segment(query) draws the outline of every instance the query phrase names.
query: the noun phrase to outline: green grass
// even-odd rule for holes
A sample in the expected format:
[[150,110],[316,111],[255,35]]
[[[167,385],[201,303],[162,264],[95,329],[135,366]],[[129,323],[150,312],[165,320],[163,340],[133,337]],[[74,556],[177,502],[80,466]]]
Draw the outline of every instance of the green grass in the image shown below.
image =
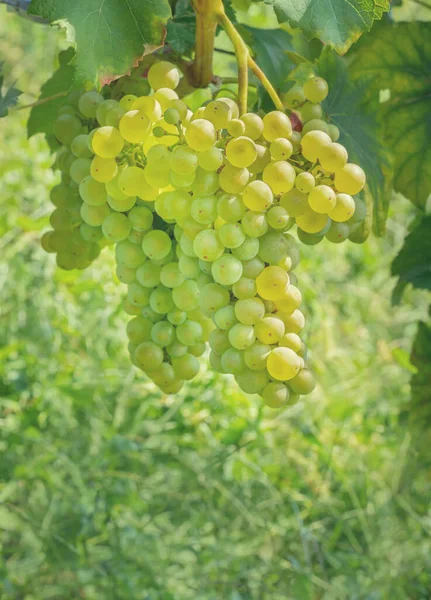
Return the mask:
[[[0,598],[15,600],[192,600],[387,600],[428,600],[431,587],[429,495],[431,488],[428,466],[416,456],[412,440],[399,417],[408,404],[410,371],[403,365],[415,331],[415,321],[426,314],[426,296],[409,293],[401,306],[391,307],[390,261],[400,246],[412,213],[409,206],[398,199],[394,203],[385,239],[370,239],[364,246],[323,244],[305,249],[298,274],[305,301],[307,338],[320,383],[310,398],[281,412],[263,408],[257,399],[243,395],[231,381],[206,371],[178,397],[165,397],[131,367],[126,353],[125,318],[118,307],[124,290],[114,282],[112,256],[106,253],[84,274],[61,273],[37,243],[49,211],[48,192],[54,181],[48,149],[42,138],[25,139],[26,110],[0,121],[0,550]],[[0,50],[8,65],[10,79],[27,89],[29,102],[53,68],[58,41],[55,32],[20,20],[0,10]]]

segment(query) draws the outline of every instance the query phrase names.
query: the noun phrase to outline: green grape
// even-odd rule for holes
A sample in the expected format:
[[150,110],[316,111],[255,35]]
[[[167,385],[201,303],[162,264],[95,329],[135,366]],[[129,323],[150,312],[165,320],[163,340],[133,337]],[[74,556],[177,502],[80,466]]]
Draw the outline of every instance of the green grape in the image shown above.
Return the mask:
[[225,103],[231,108],[231,114],[233,119],[237,119],[239,116],[239,109],[237,103],[229,97],[220,97],[216,99],[222,101]]
[[244,352],[244,359],[246,366],[250,369],[254,371],[258,371],[266,369],[266,361],[271,350],[271,346],[259,342],[255,342],[254,344],[247,348]]
[[217,204],[217,210],[218,216],[227,222],[236,222],[242,219],[247,210],[241,197],[239,196],[231,196],[227,194],[222,194],[219,198]]
[[105,100],[98,105],[96,112],[96,118],[100,126],[106,126],[106,116],[109,111],[116,108],[120,104],[115,100],[109,99]]
[[269,150],[266,146],[260,144],[256,144],[257,157],[254,163],[248,168],[249,172],[253,175],[259,175],[264,169],[271,161],[271,156]]
[[88,204],[94,206],[98,206],[105,205],[107,200],[107,196],[106,189],[104,184],[96,181],[90,174],[82,179],[79,185],[79,193],[83,201]]
[[140,315],[142,309],[141,308],[130,303],[126,297],[123,302],[122,305],[123,310],[128,314],[132,316],[136,316]]
[[125,266],[131,268],[138,268],[141,264],[145,262],[145,256],[141,248],[140,248],[128,240],[125,240],[116,245],[116,257],[117,263]]
[[299,307],[302,301],[302,296],[300,290],[296,286],[292,285],[288,285],[284,292],[283,296],[276,300],[275,301],[275,305],[278,310],[286,314],[290,314]]
[[321,150],[319,154],[319,161],[322,167],[327,171],[333,172],[337,171],[341,169],[347,164],[348,156],[347,150],[340,144],[336,143],[332,143],[324,146]]
[[266,233],[268,229],[268,224],[266,214],[262,212],[247,211],[243,217],[241,221],[242,226],[244,231],[247,236],[256,238],[260,237]]
[[53,205],[58,208],[67,208],[72,201],[73,196],[71,189],[63,183],[60,183],[52,188],[50,192],[50,199]]
[[141,316],[136,316],[127,323],[126,329],[126,333],[130,341],[138,345],[143,342],[149,340],[151,332],[153,325],[149,320]]
[[73,140],[71,144],[71,150],[74,155],[78,158],[90,158],[93,154],[91,150],[89,149],[88,144],[89,136],[86,134],[81,134],[76,136]]
[[80,112],[86,117],[90,119],[96,118],[97,109],[100,104],[104,101],[103,96],[94,91],[90,91],[83,93],[79,100],[78,105]]
[[292,379],[299,371],[301,367],[301,359],[294,351],[289,348],[283,347],[277,347],[271,351],[267,359],[267,369],[270,376],[274,379],[282,381],[286,381]]
[[175,147],[170,155],[170,167],[175,173],[188,175],[193,173],[196,171],[198,164],[198,156],[196,152],[187,146],[181,146],[179,145]]
[[242,192],[247,184],[250,176],[249,172],[245,167],[241,168],[226,164],[220,173],[219,178],[219,184],[222,190],[230,194],[238,194]]
[[193,243],[193,249],[196,256],[200,259],[206,261],[215,261],[224,253],[224,247],[217,232],[213,230],[204,230],[198,233]]
[[175,220],[180,221],[184,220],[190,217],[191,205],[192,200],[190,196],[187,192],[180,190],[176,190],[171,193],[171,201],[169,207],[172,216]]
[[348,225],[355,225],[361,223],[365,219],[367,211],[366,205],[364,201],[360,198],[354,198],[355,206],[355,210],[353,216],[349,220]]
[[217,310],[213,317],[216,325],[220,329],[225,330],[229,330],[237,321],[235,314],[235,309],[233,305],[229,304]]
[[224,254],[213,262],[211,272],[213,277],[216,282],[222,285],[231,285],[240,279],[243,270],[241,261],[230,254]]
[[274,264],[285,259],[289,251],[289,245],[285,235],[279,232],[271,231],[260,238],[260,246],[258,256],[264,263]]
[[129,221],[132,228],[140,232],[144,232],[151,228],[153,221],[153,213],[147,208],[143,206],[136,206],[132,208],[128,214]]
[[315,104],[307,102],[301,106],[300,112],[303,123],[307,122],[314,119],[321,119],[323,115],[323,111],[322,106],[318,103]]
[[119,105],[111,109],[106,112],[105,122],[106,126],[118,128],[120,123],[121,119],[125,113],[124,109]]
[[166,347],[166,351],[168,354],[170,358],[177,358],[186,354],[188,349],[188,347],[181,343],[177,341],[173,342],[173,343]]
[[249,394],[255,393],[260,394],[269,382],[267,374],[264,370],[256,371],[246,368],[243,372],[236,376],[235,378],[238,384],[243,391]]
[[306,395],[310,393],[314,390],[316,383],[315,378],[313,374],[310,370],[303,368],[305,369],[301,369],[297,375],[289,381],[289,386],[292,390],[294,392],[302,395]]
[[174,369],[176,376],[181,378],[185,380],[190,380],[194,378],[199,372],[200,368],[200,364],[197,358],[190,354],[186,354],[180,357],[172,359],[172,365]]
[[102,230],[105,237],[109,240],[114,242],[118,242],[123,240],[127,238],[131,230],[130,222],[125,214],[114,212],[109,215],[105,219],[102,224]]
[[131,229],[127,239],[136,244],[142,245],[143,238],[146,232],[142,232]]
[[192,201],[191,206],[191,215],[196,222],[200,224],[207,225],[212,224],[217,217],[217,198],[214,196],[205,196],[201,197],[197,197]]
[[190,346],[200,342],[202,338],[203,334],[203,330],[201,325],[198,321],[188,320],[188,319],[181,324],[177,326],[176,330],[176,334],[179,341],[186,346]]
[[[242,261],[246,261],[250,260],[256,256],[259,250],[260,245],[258,239],[253,237],[245,237],[242,243],[237,247],[232,249],[232,253],[234,256]],[[220,230],[224,228],[225,226],[224,224]]]
[[311,246],[317,245],[319,243],[324,239],[324,235],[315,234],[311,234],[304,231],[298,227],[297,232],[298,238],[303,244]]
[[233,284],[232,289],[233,294],[239,299],[243,299],[252,298],[256,295],[257,291],[257,287],[254,279],[247,277],[241,277],[238,281]]
[[135,269],[130,268],[119,264],[116,268],[116,275],[119,280],[123,283],[125,284],[129,284],[135,281],[136,272]]
[[243,352],[234,348],[228,348],[221,356],[221,367],[224,372],[229,373],[236,375],[240,374],[244,371],[245,367],[244,354]]
[[208,345],[204,342],[199,342],[188,347],[188,352],[193,355],[193,356],[198,357],[202,356],[206,351]]
[[105,203],[97,206],[83,203],[80,210],[80,213],[83,221],[87,224],[94,227],[101,226],[106,217],[110,214],[110,210],[109,206]]
[[213,147],[208,150],[204,152],[200,152],[198,155],[198,164],[201,169],[211,172],[216,171],[222,166],[223,162],[223,154],[220,148]]
[[214,372],[223,373],[225,373],[224,372],[221,365],[221,356],[216,353],[217,352],[211,351],[209,354],[209,363],[211,367]]
[[328,231],[325,236],[327,240],[333,243],[340,243],[346,240],[350,233],[350,229],[348,224],[343,222],[332,222]]
[[312,131],[320,131],[326,133],[329,138],[328,131],[328,125],[325,120],[319,119],[313,119],[305,123],[302,130],[302,134],[304,135]]
[[289,191],[292,189],[295,181],[296,174],[294,168],[287,161],[275,161],[266,166],[263,172],[263,179],[265,183],[269,185],[274,195],[279,195]]
[[185,278],[180,271],[179,267],[177,262],[170,262],[162,267],[160,274],[160,280],[162,284],[166,287],[171,288],[176,288],[180,286],[184,282]]
[[155,99],[157,100],[160,105],[163,112],[168,109],[173,101],[179,99],[178,94],[172,89],[166,87],[162,87],[157,90],[154,95]]
[[181,256],[178,262],[179,269],[183,276],[187,278],[197,278],[200,273],[199,260],[196,258],[185,256]]
[[122,193],[128,196],[138,196],[142,188],[146,186],[147,183],[145,179],[144,170],[141,168],[134,166],[128,166],[120,172],[118,179],[118,187]]
[[149,301],[150,297],[150,291],[147,289],[141,286],[136,282],[132,282],[128,287],[127,297],[129,302],[134,305],[141,307],[147,305]]
[[291,332],[287,333],[280,339],[279,344],[280,347],[285,347],[289,348],[295,352],[299,355],[302,353],[304,345],[300,338],[297,334]]
[[94,179],[99,182],[106,183],[112,181],[116,175],[118,171],[118,167],[116,162],[114,158],[109,159],[105,159],[98,156],[95,156],[91,162],[90,173],[93,178]]
[[180,286],[174,288],[172,292],[172,296],[176,307],[182,310],[192,310],[198,307],[200,303],[200,290],[198,284],[193,280],[186,280],[179,285]]
[[131,110],[133,105],[133,104],[137,98],[137,96],[133,94],[125,94],[127,95],[123,96],[119,102],[120,107],[126,112]]
[[256,279],[256,283],[258,292],[261,297],[268,300],[275,300],[282,297],[285,289],[289,281],[289,276],[281,267],[275,266],[270,266],[263,269]]
[[57,112],[57,116],[59,116],[67,114],[75,116],[77,116],[77,112],[73,106],[69,105],[64,105],[59,108]]
[[152,291],[149,299],[149,303],[152,310],[158,314],[164,315],[171,311],[174,307],[174,303],[172,294],[172,290],[160,285]]
[[256,256],[252,259],[243,262],[243,275],[252,279],[256,279],[261,272],[262,272],[265,267],[265,263],[261,259]]
[[288,403],[289,399],[289,391],[285,384],[280,382],[269,382],[265,387],[262,392],[262,398],[265,405],[271,408],[280,408],[284,406]]
[[163,348],[173,343],[175,339],[175,330],[174,326],[170,323],[166,321],[160,321],[152,325],[151,332],[151,339],[154,343]]
[[140,265],[136,271],[136,278],[140,285],[144,287],[153,288],[157,286],[160,282],[160,278],[161,266],[157,265],[150,261],[146,261]]
[[74,213],[67,209],[62,209],[56,208],[53,212],[50,217],[50,223],[51,227],[55,230],[66,230],[71,228],[76,225],[80,222],[79,215],[77,219]]
[[318,185],[312,189],[308,197],[308,201],[309,205],[314,212],[321,214],[327,214],[335,207],[336,203],[336,195],[333,189],[326,185]]
[[316,234],[320,232],[327,226],[328,222],[328,216],[325,214],[320,214],[312,210],[309,210],[303,214],[296,217],[296,222],[299,228],[305,232],[311,234]]
[[280,318],[282,318],[284,323],[286,332],[289,333],[299,333],[304,327],[305,323],[305,319],[303,313],[299,309],[295,309],[292,313],[288,315],[284,315],[284,313],[279,313]]
[[277,230],[286,230],[289,224],[289,214],[286,209],[282,206],[275,206],[270,208],[267,214],[267,220],[270,227]]
[[227,248],[238,248],[244,243],[245,239],[245,235],[241,225],[238,223],[226,223],[221,226],[218,232],[221,243]]
[[332,143],[331,139],[328,134],[323,131],[314,130],[307,133],[302,137],[301,144],[301,150],[304,157],[311,162],[315,162],[324,147]]
[[263,117],[263,136],[267,141],[272,142],[279,138],[290,138],[292,133],[292,126],[289,117],[281,111],[272,111]]
[[235,138],[240,137],[240,136],[244,135],[246,127],[244,122],[242,120],[238,119],[233,119],[228,122],[227,127],[228,134]]
[[345,222],[349,220],[353,215],[355,211],[355,200],[348,194],[341,193],[336,195],[336,202],[335,207],[327,214],[333,221],[340,222]]
[[80,120],[76,116],[65,114],[65,115],[58,116],[54,122],[53,129],[54,134],[59,141],[66,146],[71,145],[73,141],[81,132],[82,125]]
[[293,147],[290,141],[284,138],[278,138],[270,144],[270,153],[273,160],[277,161],[281,161],[286,160],[290,158],[293,152]]
[[295,183],[295,188],[299,191],[303,193],[309,193],[314,188],[315,184],[315,177],[310,173],[305,171],[300,173],[296,176]]
[[157,121],[162,118],[162,109],[157,99],[153,96],[143,96],[136,99],[133,103],[131,109],[134,110],[138,110],[145,113],[153,123]]
[[63,270],[74,270],[77,266],[77,258],[72,254],[65,252],[59,252],[56,256],[56,263],[59,268]]
[[202,287],[200,295],[200,307],[204,314],[210,316],[214,314],[219,309],[229,304],[230,298],[229,292],[221,286],[215,283],[208,283]]
[[82,237],[85,241],[92,242],[97,242],[101,240],[103,236],[102,231],[100,227],[92,227],[86,223],[82,223],[80,226],[80,233]]
[[136,202],[136,197],[128,197],[126,196],[123,200],[119,200],[115,199],[108,195],[107,200],[108,204],[114,211],[121,212],[127,212],[135,206]]
[[40,241],[41,245],[41,246],[45,252],[50,253],[55,253],[56,251],[52,246],[50,241],[53,233],[55,232],[51,231],[46,231],[42,236]]
[[129,197],[121,191],[119,187],[119,176],[122,169],[117,172],[117,174],[112,181],[106,182],[105,186],[108,194],[115,200],[122,201]]
[[169,182],[176,190],[188,192],[191,191],[192,187],[196,180],[196,171],[188,174],[182,173],[184,174],[179,174],[171,170],[169,173]]
[[142,244],[142,248],[146,256],[147,256],[151,259],[160,260],[166,257],[172,248],[172,242],[168,234],[161,230],[152,230],[145,235]]
[[231,346],[238,350],[243,350],[249,347],[255,342],[256,338],[253,326],[240,323],[236,323],[228,332],[228,341]]
[[339,139],[340,135],[340,132],[338,128],[333,124],[328,124],[328,133],[331,138],[333,142],[335,142]]
[[306,102],[306,98],[303,89],[301,85],[296,84],[287,91],[283,96],[282,101],[283,99],[283,104],[286,108],[291,109],[296,109],[305,102]]
[[235,304],[235,314],[238,321],[244,324],[249,325],[254,325],[261,320],[262,320],[265,314],[265,306],[263,302],[258,298],[254,298],[239,299]]
[[248,184],[243,191],[242,196],[243,201],[246,207],[252,211],[261,212],[265,211],[273,203],[273,196],[270,186],[259,180],[255,180]]
[[194,250],[194,244],[199,234],[196,237],[194,241],[190,240],[187,236],[183,234],[180,239],[180,241],[179,245],[181,249],[181,250],[186,256],[191,257],[196,257],[196,254]]
[[[165,110],[163,118],[168,125],[177,125],[179,124],[181,120],[180,113],[174,108],[171,107]],[[154,135],[154,131],[153,129],[153,133]]]
[[173,64],[167,61],[160,61],[152,64],[148,72],[148,82],[155,92],[161,88],[168,88],[173,90],[179,85],[180,75],[178,68]]
[[136,348],[133,359],[135,364],[139,367],[144,370],[154,370],[158,368],[162,365],[163,361],[163,350],[157,345],[152,342],[147,341],[142,343]]
[[209,102],[206,106],[203,113],[204,118],[211,122],[217,130],[226,129],[232,117],[232,110],[229,104],[220,99],[216,99],[216,100]]
[[341,169],[336,171],[334,183],[338,192],[354,195],[360,192],[364,188],[366,181],[365,173],[359,166],[353,163],[348,163]]
[[110,126],[105,126],[96,130],[91,139],[92,148],[95,153],[102,158],[114,158],[120,154],[124,146],[124,140],[120,132],[117,128]]
[[312,77],[306,81],[303,87],[304,94],[306,98],[309,102],[316,103],[320,103],[327,97],[328,93],[328,84],[323,78],[319,77]]
[[257,151],[254,143],[249,137],[241,136],[230,141],[226,147],[226,156],[230,163],[235,167],[241,168],[250,166],[255,160],[257,156]]
[[149,135],[151,123],[149,118],[143,111],[137,110],[130,110],[123,115],[119,124],[119,131],[125,141],[135,144],[143,143]]
[[216,131],[213,124],[209,121],[205,119],[196,119],[188,124],[185,134],[185,138],[188,145],[194,150],[200,152],[209,150],[214,144],[216,140]]
[[215,172],[209,172],[202,169],[199,166],[196,172],[196,176],[192,187],[194,195],[213,195],[217,191],[219,187],[218,174]]
[[268,314],[255,324],[255,330],[256,336],[263,344],[275,344],[282,338],[285,332],[285,326],[282,320],[276,316]]
[[183,323],[186,319],[187,315],[185,311],[181,311],[178,309],[173,309],[167,313],[167,317],[170,323],[174,325],[179,325]]

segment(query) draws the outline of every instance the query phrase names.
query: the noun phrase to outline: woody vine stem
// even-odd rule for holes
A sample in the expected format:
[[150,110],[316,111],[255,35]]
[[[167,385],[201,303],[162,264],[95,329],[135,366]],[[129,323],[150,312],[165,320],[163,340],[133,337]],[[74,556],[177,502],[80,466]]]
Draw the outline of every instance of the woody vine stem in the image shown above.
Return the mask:
[[221,26],[231,41],[234,47],[238,68],[238,102],[240,114],[247,112],[248,83],[248,69],[252,70],[268,93],[277,109],[283,111],[283,105],[276,91],[264,73],[251,57],[248,47],[234,25],[226,15],[222,0],[191,0],[196,14],[196,53],[192,75],[193,84],[197,87],[203,87],[209,84],[213,78],[212,66],[214,47],[214,42],[217,26]]

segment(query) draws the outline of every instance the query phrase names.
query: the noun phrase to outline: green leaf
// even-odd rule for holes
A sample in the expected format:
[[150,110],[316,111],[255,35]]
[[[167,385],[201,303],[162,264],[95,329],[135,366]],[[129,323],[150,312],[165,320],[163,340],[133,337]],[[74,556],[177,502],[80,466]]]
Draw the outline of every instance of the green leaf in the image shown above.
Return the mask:
[[8,108],[17,104],[18,97],[23,93],[12,85],[3,95],[3,76],[2,72],[3,68],[3,63],[0,63],[0,117],[5,117],[8,113]]
[[[394,188],[418,206],[424,207],[431,190],[431,23],[405,23],[395,24],[383,23],[374,29],[372,34],[363,38],[353,56],[352,75],[356,77],[366,76],[369,81],[369,101],[378,105],[380,117],[384,131],[386,145],[394,150]],[[379,104],[379,94],[381,90],[389,90],[390,96],[388,101]]]
[[418,288],[431,290],[431,216],[427,216],[421,220],[418,226],[406,237],[403,247],[393,262],[391,269],[392,275],[399,277],[399,284],[404,283],[411,283],[414,287]]
[[309,38],[319,38],[324,44],[336,49],[340,53],[345,53],[349,48],[365,31],[369,31],[375,19],[381,19],[383,13],[389,11],[389,0],[306,0],[301,2],[297,0],[264,0],[274,7],[279,22],[288,22],[295,27],[300,27]]
[[75,71],[75,67],[69,64],[75,54],[73,48],[70,48],[60,53],[59,58],[60,65],[57,71],[55,71],[51,78],[42,85],[39,100],[50,99],[48,101],[33,107],[30,114],[27,126],[28,138],[38,133],[43,133],[49,136],[53,134],[53,125],[59,108],[64,102],[64,96],[74,87]]
[[167,25],[167,33],[166,42],[176,53],[184,55],[190,53],[194,46],[195,40],[195,30],[191,22],[184,22],[170,21]]
[[324,110],[329,121],[337,126],[340,131],[340,143],[345,146],[349,154],[349,159],[362,167],[367,177],[366,196],[371,197],[374,210],[374,228],[377,235],[383,235],[390,197],[391,163],[389,153],[380,140],[379,127],[375,115],[364,103],[366,92],[365,82],[359,80],[353,83],[350,77],[346,60],[338,56],[328,49],[324,49],[316,65],[305,61],[291,74],[291,78],[300,83],[304,83],[314,71],[326,79],[329,85],[329,93],[327,98],[323,103]]
[[411,380],[412,405],[410,409],[410,423],[416,423],[423,429],[430,427],[431,423],[431,327],[423,322],[419,322],[418,329],[413,345],[411,355],[411,362],[417,369]]
[[103,85],[126,73],[139,62],[143,55],[150,53],[163,44],[165,35],[165,25],[170,17],[171,12],[168,0],[128,0],[124,3],[117,0],[88,0],[79,3],[68,0],[32,0],[28,12],[46,18],[51,22],[57,22],[66,27],[76,43],[76,55],[74,61],[77,79],[95,85]]

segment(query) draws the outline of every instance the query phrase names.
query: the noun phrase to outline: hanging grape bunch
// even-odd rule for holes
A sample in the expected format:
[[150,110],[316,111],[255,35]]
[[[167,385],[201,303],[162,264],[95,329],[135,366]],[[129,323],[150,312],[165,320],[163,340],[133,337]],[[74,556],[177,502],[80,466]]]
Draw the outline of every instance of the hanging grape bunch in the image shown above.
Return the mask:
[[299,336],[305,324],[295,270],[300,257],[295,238],[288,232],[296,223],[298,240],[311,245],[325,238],[338,244],[358,228],[366,214],[362,200],[352,197],[363,189],[366,177],[360,167],[348,161],[347,150],[337,142],[339,130],[323,121],[321,103],[329,92],[325,80],[312,76],[302,87],[295,85],[284,97],[285,108],[298,111],[304,124],[302,132],[293,131],[290,117],[279,109],[262,116],[248,112],[241,114],[235,100],[220,96],[192,113],[175,91],[181,78],[177,67],[164,60],[152,65],[148,74],[149,94],[138,97],[129,93],[117,101],[93,91],[71,93],[60,110],[53,131],[62,145],[54,165],[62,172],[62,182],[52,190],[51,198],[55,207],[50,220],[52,229],[41,238],[44,249],[57,255],[57,265],[63,269],[86,268],[106,245],[115,244],[118,279],[129,287],[123,308],[132,317],[127,326],[131,361],[166,393],[175,393],[199,372],[202,356],[210,345],[209,361],[214,371],[232,374],[244,392],[260,394],[267,406],[280,407],[313,390],[315,378],[306,365],[306,347]]

